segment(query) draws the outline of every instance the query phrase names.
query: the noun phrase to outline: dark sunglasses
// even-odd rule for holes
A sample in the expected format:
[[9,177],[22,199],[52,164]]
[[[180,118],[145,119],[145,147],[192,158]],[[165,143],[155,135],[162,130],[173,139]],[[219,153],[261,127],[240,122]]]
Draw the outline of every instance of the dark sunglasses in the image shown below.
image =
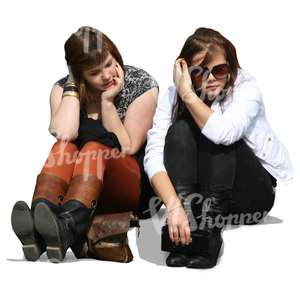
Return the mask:
[[228,76],[229,72],[228,64],[226,63],[224,64],[220,64],[215,66],[210,70],[206,67],[202,67],[201,65],[195,66],[190,66],[189,71],[193,85],[198,87],[200,88],[202,84],[202,82],[207,80],[210,74],[211,74],[218,80],[226,78]]

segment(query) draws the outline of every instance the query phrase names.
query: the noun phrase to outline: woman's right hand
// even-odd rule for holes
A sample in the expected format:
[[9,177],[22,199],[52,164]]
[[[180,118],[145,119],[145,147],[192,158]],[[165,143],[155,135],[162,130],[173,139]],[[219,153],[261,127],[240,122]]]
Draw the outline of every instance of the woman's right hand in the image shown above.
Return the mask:
[[179,206],[171,208],[168,212],[167,216],[167,220],[169,235],[170,239],[177,245],[181,242],[182,245],[187,245],[192,241],[189,223],[186,213],[184,209],[180,204]]

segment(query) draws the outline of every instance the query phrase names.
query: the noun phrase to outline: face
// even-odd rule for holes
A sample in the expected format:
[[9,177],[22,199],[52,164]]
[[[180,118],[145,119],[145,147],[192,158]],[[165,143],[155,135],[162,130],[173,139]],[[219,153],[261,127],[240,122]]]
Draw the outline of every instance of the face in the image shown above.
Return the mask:
[[[224,54],[220,51],[216,51],[213,55],[212,60],[204,66],[201,65],[205,57],[205,53],[198,53],[194,55],[192,59],[191,65],[192,71],[194,66],[199,66],[199,64],[202,68],[206,68],[210,71],[208,78],[200,76],[197,81],[197,76],[195,77],[194,86],[196,90],[201,88],[204,93],[211,99],[217,97],[224,88],[226,84],[228,76],[228,72],[226,64],[226,60]],[[197,68],[194,72],[197,73]]]
[[85,79],[90,86],[97,90],[102,92],[114,87],[115,83],[114,84],[113,78],[117,76],[116,67],[118,64],[114,57],[109,53],[104,62],[97,66],[87,70],[83,72],[84,79]]

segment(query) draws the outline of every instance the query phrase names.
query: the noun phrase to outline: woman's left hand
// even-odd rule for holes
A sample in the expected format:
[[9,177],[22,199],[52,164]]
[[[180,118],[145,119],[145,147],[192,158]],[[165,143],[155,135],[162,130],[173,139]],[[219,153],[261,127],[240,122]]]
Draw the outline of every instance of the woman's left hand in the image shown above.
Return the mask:
[[115,67],[116,71],[116,75],[113,79],[114,83],[109,89],[101,93],[101,96],[102,100],[105,100],[113,102],[114,98],[120,93],[124,86],[124,73],[121,67],[117,62]]
[[177,59],[174,65],[173,74],[173,80],[179,95],[182,99],[184,102],[184,97],[189,94],[192,90],[192,83],[187,64],[185,60],[183,59]]

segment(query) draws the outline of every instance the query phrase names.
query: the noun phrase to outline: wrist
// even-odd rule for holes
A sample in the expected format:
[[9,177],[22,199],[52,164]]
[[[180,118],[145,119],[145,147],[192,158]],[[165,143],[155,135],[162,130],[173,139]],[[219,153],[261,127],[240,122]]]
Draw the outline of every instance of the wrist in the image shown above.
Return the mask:
[[113,99],[102,97],[101,98],[101,105],[109,106],[114,105],[113,100]]
[[63,93],[62,98],[64,98],[66,96],[76,97],[79,101],[80,100],[80,96],[79,91],[76,85],[76,83],[68,80],[68,81],[65,82],[63,89]]
[[169,214],[175,210],[183,207],[182,206],[181,204],[176,206],[175,206],[169,209],[167,209],[167,213]]
[[76,95],[64,94],[62,96],[62,101],[73,102],[77,102],[79,103],[80,102],[80,98]]
[[184,103],[185,103],[189,104],[194,103],[197,97],[197,96],[191,89],[183,92],[182,91],[181,98]]
[[73,98],[77,98],[79,102],[80,100],[80,96],[78,92],[72,91],[65,91],[64,93],[63,91],[62,99],[66,97],[68,98],[72,97]]
[[169,212],[176,208],[180,207],[181,206],[182,206],[181,202],[177,196],[175,197],[174,197],[167,202],[166,201],[166,206],[167,212]]

